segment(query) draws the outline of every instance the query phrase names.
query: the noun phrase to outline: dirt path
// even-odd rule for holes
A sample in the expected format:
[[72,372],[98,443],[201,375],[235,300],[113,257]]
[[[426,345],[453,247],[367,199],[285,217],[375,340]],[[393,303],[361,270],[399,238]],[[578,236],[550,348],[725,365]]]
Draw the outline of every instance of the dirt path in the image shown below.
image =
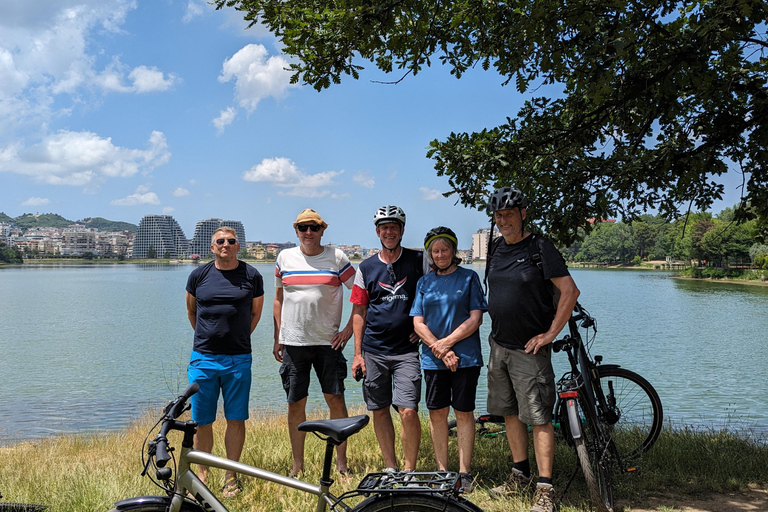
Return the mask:
[[623,512],[760,512],[768,511],[768,488],[755,486],[746,491],[714,495],[711,499],[703,499],[699,500],[687,498],[679,499],[673,496],[651,498],[641,508],[633,507],[619,501],[618,505],[623,506]]

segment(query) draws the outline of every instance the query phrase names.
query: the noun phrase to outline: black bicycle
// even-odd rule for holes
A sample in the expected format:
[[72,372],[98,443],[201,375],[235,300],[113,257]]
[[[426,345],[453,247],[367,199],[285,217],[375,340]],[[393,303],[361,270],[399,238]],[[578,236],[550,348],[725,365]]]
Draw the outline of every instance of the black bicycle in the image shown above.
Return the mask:
[[[553,352],[566,351],[571,368],[557,382],[558,395],[554,410],[554,423],[556,435],[575,449],[579,463],[593,499],[601,511],[610,511],[613,507],[611,476],[613,471],[631,472],[637,469],[634,465],[640,455],[648,451],[657,440],[662,428],[663,412],[661,401],[653,386],[643,377],[616,364],[602,364],[602,355],[590,356],[589,349],[596,335],[596,322],[581,305],[577,304],[569,321],[569,334],[553,343]],[[476,417],[476,432],[479,437],[491,438],[505,435],[504,417],[486,414]],[[587,330],[586,344],[579,331],[580,327]],[[450,432],[455,432],[455,421],[449,423]]]
[[[663,419],[663,409],[658,394],[648,381],[639,375],[618,365],[602,365],[602,356],[596,355],[592,360],[588,350],[596,333],[596,322],[578,302],[569,321],[570,334],[553,343],[553,352],[566,352],[571,368],[557,383],[558,396],[555,408],[555,420],[565,441],[574,448],[592,498],[601,512],[613,512],[613,494],[611,478],[614,471],[631,472],[637,469],[633,464],[636,457],[647,451],[656,441],[661,431]],[[585,344],[579,332],[580,327],[592,332]]]

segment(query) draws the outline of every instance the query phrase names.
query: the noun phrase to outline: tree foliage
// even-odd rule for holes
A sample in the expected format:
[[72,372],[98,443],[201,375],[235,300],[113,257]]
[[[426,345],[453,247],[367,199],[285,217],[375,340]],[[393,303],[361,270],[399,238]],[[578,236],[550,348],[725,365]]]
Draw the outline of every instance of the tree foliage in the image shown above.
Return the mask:
[[768,4],[762,0],[703,0],[684,2],[641,0],[567,2],[562,0],[523,0],[514,2],[417,0],[214,0],[218,9],[227,6],[242,10],[247,21],[264,23],[281,41],[285,52],[298,58],[291,79],[321,90],[341,81],[345,74],[356,79],[366,60],[401,79],[439,61],[458,78],[473,67],[494,68],[504,85],[512,83],[520,92],[535,91],[542,84],[559,84],[563,93],[554,97],[533,96],[504,124],[472,133],[455,133],[430,143],[428,156],[434,159],[437,174],[447,176],[452,191],[464,205],[481,207],[492,187],[513,184],[533,200],[528,218],[564,245],[578,239],[577,228],[590,229],[587,218],[632,218],[652,208],[671,219],[688,210],[705,210],[724,193],[722,177],[731,167],[744,176],[743,202],[736,210],[737,220],[768,216],[768,91],[766,81],[768,43],[761,31],[768,15]]
[[692,262],[698,265],[721,267],[752,264],[761,268],[763,260],[759,255],[764,253],[768,258],[767,246],[756,242],[756,221],[737,223],[732,220],[733,208],[728,208],[715,217],[709,212],[696,212],[685,218],[680,218],[671,223],[660,216],[643,215],[631,224],[602,222],[597,224],[589,234],[585,235],[583,241],[578,242],[563,250],[566,259],[574,261],[614,264],[628,264],[651,260],[663,260],[670,256],[673,260]]
[[4,263],[19,264],[23,263],[23,256],[20,250],[16,249],[18,248],[9,247],[4,243],[0,242],[0,262]]

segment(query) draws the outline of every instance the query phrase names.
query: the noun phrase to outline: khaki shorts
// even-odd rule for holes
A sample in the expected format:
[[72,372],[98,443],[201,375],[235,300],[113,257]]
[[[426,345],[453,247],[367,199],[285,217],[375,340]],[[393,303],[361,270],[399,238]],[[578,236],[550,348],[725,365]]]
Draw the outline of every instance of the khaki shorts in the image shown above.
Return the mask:
[[526,354],[524,350],[507,349],[499,345],[489,338],[491,347],[488,369],[488,394],[487,407],[490,414],[505,416],[518,416],[522,422],[531,425],[541,425],[550,423],[553,418],[553,411],[556,395],[554,373],[551,363],[551,344],[539,350],[537,354]]

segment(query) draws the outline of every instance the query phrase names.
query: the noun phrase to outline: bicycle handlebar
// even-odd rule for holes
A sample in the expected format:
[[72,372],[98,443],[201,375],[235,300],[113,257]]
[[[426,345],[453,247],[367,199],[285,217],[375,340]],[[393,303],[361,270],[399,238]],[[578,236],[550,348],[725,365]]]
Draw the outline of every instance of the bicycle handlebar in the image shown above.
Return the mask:
[[178,398],[167,405],[164,411],[164,420],[159,434],[155,439],[155,458],[157,466],[161,468],[165,466],[171,458],[168,452],[168,446],[167,433],[174,428],[180,428],[175,420],[184,412],[188,399],[198,391],[199,387],[198,383],[192,382]]

